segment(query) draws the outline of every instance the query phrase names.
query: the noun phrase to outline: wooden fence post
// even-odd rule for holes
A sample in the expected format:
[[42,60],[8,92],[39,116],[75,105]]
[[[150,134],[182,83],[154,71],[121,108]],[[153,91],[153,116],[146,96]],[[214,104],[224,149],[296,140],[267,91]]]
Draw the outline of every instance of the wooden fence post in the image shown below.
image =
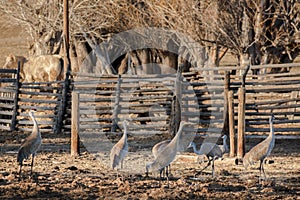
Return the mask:
[[237,152],[237,156],[239,159],[243,157],[244,156],[245,148],[244,133],[245,135],[245,89],[244,87],[240,87],[238,90],[238,139]]
[[71,119],[72,117],[71,132],[71,155],[74,156],[78,155],[79,153],[79,134],[78,136],[79,130],[79,93],[77,92],[72,92],[72,114]]
[[246,78],[248,72],[250,68],[250,64],[249,59],[246,59],[243,63],[243,67],[244,71],[242,75],[242,84],[241,86],[238,90],[238,136],[237,155],[238,159],[240,159],[244,156],[245,150],[245,115],[246,97],[245,92],[246,92],[245,88]]
[[19,96],[20,84],[20,60],[18,63],[17,73],[16,75],[15,90],[14,105],[13,110],[12,121],[10,129],[11,131],[15,131],[16,129],[17,119],[18,103]]
[[240,87],[238,91],[238,98],[239,102],[238,109],[238,138],[237,153],[237,157],[239,158],[243,158],[245,151],[245,105],[245,89],[244,87]]
[[67,0],[63,0],[63,32],[64,52],[64,60],[63,58],[64,63],[65,75],[65,79],[63,85],[61,101],[59,105],[56,124],[54,130],[55,134],[61,133],[63,126],[63,119],[66,112],[67,104],[67,100],[69,88],[70,83],[69,82],[71,68],[69,54],[69,13],[68,8],[69,10],[69,5]]
[[223,118],[224,122],[223,127],[223,133],[227,135],[228,135],[229,131],[229,121],[228,114],[229,116],[228,109],[229,111],[228,105],[229,107],[228,103],[229,105],[228,98],[229,100],[228,96],[230,85],[230,72],[228,71],[227,70],[225,75],[224,82],[224,107]]
[[70,66],[69,49],[69,15],[69,5],[68,0],[63,0],[63,30],[64,48],[64,67],[66,71],[70,71],[71,70]]
[[229,155],[230,157],[234,157],[235,155],[235,128],[234,111],[234,96],[233,91],[229,91],[228,96],[228,123],[229,127],[230,145],[230,151]]
[[118,78],[117,86],[116,91],[116,95],[114,107],[112,118],[112,126],[111,130],[112,132],[116,132],[118,125],[118,116],[120,104],[121,85],[122,79],[121,80],[121,75],[119,75]]

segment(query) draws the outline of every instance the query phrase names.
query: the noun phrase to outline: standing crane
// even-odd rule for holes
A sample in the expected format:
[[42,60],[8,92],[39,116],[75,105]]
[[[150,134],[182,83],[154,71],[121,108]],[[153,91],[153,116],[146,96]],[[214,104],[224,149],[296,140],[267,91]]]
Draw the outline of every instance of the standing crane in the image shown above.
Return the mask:
[[[152,153],[154,157],[154,159],[156,159],[159,153],[169,144],[171,140],[165,140],[163,141],[162,141],[154,145],[152,149]],[[170,165],[169,165],[165,167],[165,172],[166,176],[168,176],[170,168]],[[162,174],[163,169],[161,172]],[[161,174],[160,175],[161,177]]]
[[41,134],[38,125],[34,115],[35,111],[33,109],[29,111],[29,115],[31,118],[33,122],[33,128],[32,132],[25,140],[21,145],[18,152],[17,157],[17,162],[18,162],[20,166],[19,171],[19,177],[21,174],[22,167],[23,161],[24,159],[28,159],[29,156],[32,155],[31,168],[31,176],[34,162],[34,158],[37,151],[41,145],[42,141]]
[[194,142],[191,142],[189,147],[193,147],[194,153],[198,154],[199,155],[206,155],[206,156],[208,159],[208,164],[201,170],[194,175],[196,176],[199,174],[209,166],[211,165],[211,161],[212,163],[212,177],[214,177],[214,162],[216,158],[222,158],[223,154],[229,151],[229,150],[228,146],[226,142],[227,137],[225,134],[223,137],[222,135],[223,141],[223,145],[218,145],[214,143],[203,143],[198,151],[196,148],[196,146]]
[[[170,141],[162,151],[158,152],[158,154],[156,158],[153,162],[146,165],[146,174],[148,177],[148,173],[152,171],[159,171],[161,175],[162,170],[167,166],[175,159],[179,146],[180,138],[184,127],[188,125],[192,125],[192,123],[188,122],[183,122],[183,120],[180,124],[178,131],[174,138]],[[167,176],[167,181],[168,179],[168,174]]]
[[274,147],[275,143],[275,138],[274,131],[273,122],[275,118],[273,114],[272,114],[269,119],[270,128],[270,132],[268,137],[264,140],[255,146],[247,153],[245,155],[243,158],[243,164],[246,170],[249,165],[253,165],[256,161],[260,161],[260,178],[261,176],[261,172],[263,172],[264,177],[266,177],[263,165],[264,165],[264,159],[269,156],[271,152]]
[[122,137],[121,138],[112,148],[110,154],[110,156],[111,166],[113,170],[118,165],[121,163],[121,170],[123,167],[123,161],[125,156],[127,155],[128,151],[127,135],[128,129],[128,124],[129,124],[127,120],[124,120],[123,123],[124,132]]

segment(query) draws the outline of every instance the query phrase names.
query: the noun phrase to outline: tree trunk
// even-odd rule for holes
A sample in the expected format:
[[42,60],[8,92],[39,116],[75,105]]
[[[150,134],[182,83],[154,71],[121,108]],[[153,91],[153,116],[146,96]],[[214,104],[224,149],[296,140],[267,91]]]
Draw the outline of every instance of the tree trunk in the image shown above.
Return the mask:
[[[74,44],[70,43],[70,53],[69,53],[70,55],[71,71],[76,73],[77,72],[79,71],[79,67],[78,58],[76,54],[76,50],[74,46]],[[65,66],[64,69],[66,70]],[[64,75],[66,72],[65,70]]]
[[[91,73],[93,72],[93,63],[86,46],[85,47],[85,43],[81,41],[74,40],[75,49],[77,57],[78,66],[78,71],[82,72]],[[75,72],[76,72],[77,69],[75,68],[71,65],[72,69],[71,70]]]
[[163,63],[162,68],[161,70],[162,74],[167,73],[175,73],[177,71],[178,65],[178,58],[177,54],[170,52],[162,52],[163,56],[162,65]]

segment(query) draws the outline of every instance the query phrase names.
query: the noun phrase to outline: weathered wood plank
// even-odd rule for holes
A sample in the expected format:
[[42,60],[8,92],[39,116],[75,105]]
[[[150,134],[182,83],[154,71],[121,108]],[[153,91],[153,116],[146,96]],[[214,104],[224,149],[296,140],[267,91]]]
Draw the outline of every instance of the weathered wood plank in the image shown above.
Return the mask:
[[[37,121],[39,125],[52,125],[55,123],[52,121],[38,120]],[[18,120],[18,124],[21,125],[32,125],[32,121],[26,120],[27,121],[23,120]],[[40,129],[42,129],[41,126]]]
[[13,111],[2,111],[1,109],[0,114],[1,115],[7,115],[12,116],[13,115]]
[[78,155],[79,153],[79,131],[80,127],[79,114],[79,93],[75,92],[72,92],[72,114],[71,119],[72,117],[72,121],[71,126],[72,124],[71,133],[71,155]]
[[235,128],[234,111],[234,105],[233,100],[234,98],[233,91],[229,91],[228,96],[228,107],[229,129],[230,147],[230,157],[234,157],[236,153],[235,146],[236,139],[235,134]]
[[238,98],[239,102],[238,111],[238,139],[237,150],[237,154],[238,158],[242,158],[244,156],[245,144],[244,138],[245,130],[245,88],[243,87],[242,86],[239,90],[238,94],[239,94]]
[[56,104],[54,104],[50,106],[51,105],[46,106],[34,105],[21,105],[23,104],[19,105],[19,109],[28,110],[35,108],[35,109],[48,111],[50,110],[54,111],[56,106]]
[[0,78],[0,83],[15,83],[16,81],[16,79],[12,78]]
[[2,123],[9,124],[11,123],[11,119],[0,119],[1,124]]
[[1,103],[0,104],[0,108],[2,108],[13,109],[14,105],[13,104]]

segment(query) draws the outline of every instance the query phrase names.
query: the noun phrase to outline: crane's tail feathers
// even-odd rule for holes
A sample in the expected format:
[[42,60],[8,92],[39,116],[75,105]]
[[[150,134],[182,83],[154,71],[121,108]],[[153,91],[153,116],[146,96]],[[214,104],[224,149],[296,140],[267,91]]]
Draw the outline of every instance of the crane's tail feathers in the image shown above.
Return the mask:
[[17,156],[17,162],[21,165],[24,159],[28,159],[29,155],[29,154],[25,152],[23,148],[21,148],[18,153]]

